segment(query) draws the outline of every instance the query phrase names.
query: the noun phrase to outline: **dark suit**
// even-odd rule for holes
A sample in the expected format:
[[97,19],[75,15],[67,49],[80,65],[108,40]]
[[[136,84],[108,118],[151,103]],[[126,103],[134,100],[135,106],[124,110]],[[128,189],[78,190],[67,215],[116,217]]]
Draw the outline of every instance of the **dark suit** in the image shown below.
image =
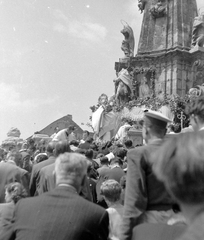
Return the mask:
[[[102,184],[105,180],[112,179],[113,179],[120,183],[120,180],[122,176],[124,176],[125,173],[124,172],[120,167],[115,167],[111,169],[110,168],[106,168],[104,167],[102,172],[101,173],[102,175],[100,176],[96,186],[97,198],[98,204],[106,208],[107,208],[107,206],[102,195],[101,194],[100,188]],[[102,171],[102,168],[101,169]]]
[[11,162],[0,162],[0,203],[4,203],[5,193],[5,185],[9,184],[7,183],[17,182],[21,183],[29,193],[29,179],[28,172],[25,170],[15,165],[15,163]]
[[133,233],[132,240],[174,240],[181,236],[185,230],[186,229],[186,225],[179,223],[171,226],[166,224],[162,224],[158,223],[159,224],[141,224],[134,228]]
[[51,164],[42,168],[39,173],[39,179],[40,177],[39,186],[38,193],[41,194],[45,192],[49,191],[55,188],[55,178],[54,174],[55,164],[54,162],[53,164]]
[[121,176],[122,178],[125,174],[123,170],[122,171],[121,167],[113,167],[113,168],[108,170],[105,174],[105,177],[104,175],[105,180],[112,179],[116,180],[119,184],[120,182]]
[[130,150],[127,154],[128,166],[126,187],[125,198],[124,214],[123,219],[123,224],[121,228],[121,240],[130,240],[132,236],[132,231],[133,227],[140,223],[141,223],[139,217],[141,217],[144,212],[149,211],[166,211],[171,209],[173,201],[167,192],[165,188],[163,183],[157,180],[156,176],[152,173],[152,167],[153,163],[151,159],[151,155],[162,145],[163,141],[159,139],[152,141],[147,145]]
[[99,177],[97,182],[96,185],[97,201],[99,201],[99,202],[103,200],[103,198],[100,193],[101,192],[100,189],[101,185],[104,181],[104,178],[106,173],[109,169],[109,167],[107,166],[102,166],[101,168],[97,169],[98,174],[99,172]]
[[30,190],[30,194],[31,196],[38,195],[39,188],[40,174],[40,170],[44,167],[54,163],[55,162],[55,158],[54,156],[50,156],[48,159],[39,163],[34,165],[32,169],[31,177],[30,182],[29,188]]
[[[39,187],[38,193],[41,194],[52,190],[56,187],[55,180],[54,170],[55,168],[55,164],[51,164],[41,169],[39,174],[40,178]],[[80,194],[82,196],[86,199],[92,201],[93,201],[91,190],[90,188],[88,179],[86,178]]]
[[2,234],[3,228],[7,226],[9,224],[10,224],[13,218],[15,206],[13,202],[9,202],[11,203],[4,203],[0,204],[0,235]]
[[[22,199],[17,205],[15,213],[15,221],[13,225],[13,235],[16,235],[16,239],[25,240],[76,240],[97,240],[95,239],[103,240],[107,239],[109,231],[108,229],[109,225],[109,220],[108,213],[100,207],[80,197],[73,188],[66,186],[58,187],[54,190],[33,198]],[[9,239],[4,236],[4,240]]]

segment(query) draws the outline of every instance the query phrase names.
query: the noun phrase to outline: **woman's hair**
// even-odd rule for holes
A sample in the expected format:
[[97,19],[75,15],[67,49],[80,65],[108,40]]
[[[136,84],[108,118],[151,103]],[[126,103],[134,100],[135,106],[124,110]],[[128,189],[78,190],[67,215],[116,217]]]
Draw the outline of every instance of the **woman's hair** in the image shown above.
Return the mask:
[[23,184],[21,184],[17,182],[13,182],[15,183],[11,183],[5,186],[5,190],[10,194],[11,198],[14,202],[15,204],[22,198],[24,198],[28,196],[28,195],[25,189],[22,185]]
[[109,201],[113,203],[116,202],[120,200],[121,188],[120,184],[116,181],[112,179],[108,180],[106,180],[106,181],[102,183],[100,190],[101,190],[101,194]]
[[152,159],[154,163],[153,169],[157,177],[162,181],[163,181],[166,187],[175,198],[181,202],[188,204],[199,204],[204,202],[204,130],[196,133],[194,132],[183,133],[176,136],[167,141],[157,152]]

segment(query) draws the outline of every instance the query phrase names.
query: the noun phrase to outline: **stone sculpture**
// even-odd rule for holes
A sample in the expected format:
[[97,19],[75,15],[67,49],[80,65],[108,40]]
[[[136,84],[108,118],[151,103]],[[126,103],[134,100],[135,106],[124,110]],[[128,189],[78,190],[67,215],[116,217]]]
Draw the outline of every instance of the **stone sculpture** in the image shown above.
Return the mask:
[[108,96],[107,95],[103,93],[103,94],[100,95],[98,99],[98,103],[99,105],[103,105],[103,106],[107,105],[108,101]]
[[16,149],[21,146],[24,140],[21,138],[20,137],[21,133],[20,133],[19,129],[15,128],[11,128],[7,134],[7,138],[3,141],[2,142],[2,147],[6,150]]
[[164,6],[161,0],[159,0],[158,3],[150,8],[150,12],[154,18],[157,18],[164,17],[166,13],[166,6]]
[[139,89],[139,97],[141,98],[145,98],[149,96],[150,96],[150,89],[147,83],[147,78],[145,76],[141,79],[141,83]]
[[125,39],[123,40],[121,48],[124,53],[125,57],[134,57],[134,49],[135,43],[134,34],[132,29],[126,22],[122,21],[124,27],[123,28],[121,31],[122,34],[124,35]]
[[129,101],[132,94],[132,88],[133,90],[132,83],[132,78],[127,70],[128,69],[123,69],[119,72],[118,77],[118,78],[114,80],[115,84],[115,96],[116,102],[119,106],[124,104],[125,103]]
[[204,13],[200,13],[199,16],[195,17],[193,25],[192,38],[192,47],[198,46],[199,47],[203,47],[204,45]]
[[198,85],[195,87],[190,89],[189,92],[190,97],[197,97],[204,96],[204,84],[200,85]]
[[142,14],[145,8],[146,2],[146,0],[138,0],[138,5],[139,9],[141,12]]

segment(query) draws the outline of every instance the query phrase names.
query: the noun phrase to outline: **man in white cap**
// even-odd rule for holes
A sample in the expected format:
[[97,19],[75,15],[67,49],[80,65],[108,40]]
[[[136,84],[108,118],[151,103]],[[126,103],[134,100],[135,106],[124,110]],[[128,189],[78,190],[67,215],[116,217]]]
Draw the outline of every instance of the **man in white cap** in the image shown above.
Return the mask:
[[167,222],[171,216],[173,200],[172,199],[167,192],[162,182],[158,181],[152,170],[153,163],[150,156],[163,144],[166,131],[167,123],[171,121],[162,114],[158,112],[148,110],[144,113],[143,136],[147,144],[147,145],[135,148],[129,151],[127,155],[128,164],[126,188],[123,222],[121,230],[121,240],[131,240],[133,228],[140,223],[149,222],[147,223]]

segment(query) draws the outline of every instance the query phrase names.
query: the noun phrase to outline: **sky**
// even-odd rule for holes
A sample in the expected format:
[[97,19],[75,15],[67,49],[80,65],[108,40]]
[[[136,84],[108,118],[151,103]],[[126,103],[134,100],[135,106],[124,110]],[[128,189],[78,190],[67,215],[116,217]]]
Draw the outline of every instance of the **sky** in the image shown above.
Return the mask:
[[[39,131],[52,122],[68,114],[72,115],[75,122],[84,129],[89,129],[80,124],[88,122],[92,111],[88,108],[96,103],[100,93],[106,93],[110,98],[114,93],[114,87],[113,80],[115,76],[114,64],[122,57],[121,44],[123,36],[120,32],[123,27],[121,20],[126,21],[133,29],[137,47],[143,15],[138,11],[137,0],[0,0],[0,123],[0,143],[7,137],[7,133],[11,127],[17,127],[21,132],[21,137],[25,139],[32,135],[35,131]],[[197,0],[198,8],[204,6],[203,0]]]

